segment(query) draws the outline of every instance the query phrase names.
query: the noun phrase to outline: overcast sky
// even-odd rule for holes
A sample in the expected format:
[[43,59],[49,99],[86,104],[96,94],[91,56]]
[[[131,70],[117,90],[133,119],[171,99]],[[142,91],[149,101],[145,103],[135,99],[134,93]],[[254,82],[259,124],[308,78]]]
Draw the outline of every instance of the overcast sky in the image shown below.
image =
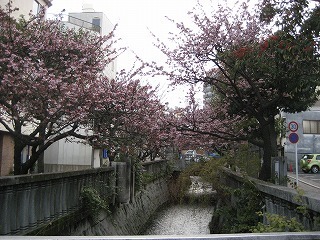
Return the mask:
[[[153,40],[148,29],[154,33],[162,39],[166,39],[168,32],[175,29],[173,25],[164,17],[167,16],[178,21],[186,21],[188,18],[186,13],[196,5],[197,0],[108,0],[53,0],[52,5],[48,10],[49,15],[58,13],[65,8],[65,14],[72,12],[81,12],[83,4],[91,4],[95,11],[100,12],[104,12],[111,22],[119,25],[116,32],[122,39],[123,45],[128,47],[143,59],[150,61],[159,59],[163,57],[159,51],[152,44]],[[160,90],[164,102],[169,102],[169,106],[184,106],[185,102],[184,98],[187,92],[181,89],[174,91],[169,90],[167,82],[160,79],[153,80],[149,83],[154,86],[160,82]],[[130,69],[133,62],[132,56],[129,52],[118,59],[118,70],[123,68]],[[214,5],[218,2],[228,2],[225,0],[214,0]],[[201,0],[202,5],[211,1],[209,0]]]

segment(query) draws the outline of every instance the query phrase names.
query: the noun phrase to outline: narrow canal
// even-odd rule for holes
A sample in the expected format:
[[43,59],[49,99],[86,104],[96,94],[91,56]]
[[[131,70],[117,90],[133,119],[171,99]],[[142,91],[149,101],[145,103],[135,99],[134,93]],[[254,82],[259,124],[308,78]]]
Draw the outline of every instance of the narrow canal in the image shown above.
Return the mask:
[[[145,231],[142,235],[189,235],[210,234],[209,224],[213,215],[214,207],[210,205],[208,201],[206,205],[202,200],[187,204],[171,205],[167,206],[161,209],[157,212]],[[189,190],[188,194],[194,198],[198,198],[203,199],[203,195],[207,195],[211,196],[216,192],[212,190],[211,186],[202,182],[200,177],[192,176],[190,178],[192,183]]]
[[180,205],[172,205],[160,210],[155,216],[154,220],[150,224],[147,229],[142,235],[181,235],[204,234],[210,234],[209,225],[212,217],[213,211],[213,207],[200,204],[184,204]]

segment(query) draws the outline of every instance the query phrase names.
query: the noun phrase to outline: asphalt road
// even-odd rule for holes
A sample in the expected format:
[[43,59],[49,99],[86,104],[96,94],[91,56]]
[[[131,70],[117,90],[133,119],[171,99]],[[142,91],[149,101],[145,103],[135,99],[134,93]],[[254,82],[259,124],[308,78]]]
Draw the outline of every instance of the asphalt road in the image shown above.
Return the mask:
[[[320,194],[320,173],[315,174],[309,173],[298,173],[298,187],[302,188],[305,191],[319,192]],[[296,176],[295,172],[288,172],[288,176],[291,181],[295,182],[296,180]]]

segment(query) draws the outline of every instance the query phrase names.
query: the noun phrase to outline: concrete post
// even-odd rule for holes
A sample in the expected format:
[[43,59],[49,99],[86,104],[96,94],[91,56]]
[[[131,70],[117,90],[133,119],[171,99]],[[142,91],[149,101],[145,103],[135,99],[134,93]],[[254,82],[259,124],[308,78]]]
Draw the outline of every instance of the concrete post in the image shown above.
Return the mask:
[[272,160],[272,175],[275,179],[275,184],[286,186],[287,186],[287,161],[285,157],[273,157]]
[[131,177],[130,164],[126,162],[112,162],[112,165],[114,165],[116,169],[116,194],[117,202],[122,203],[129,203],[130,199],[130,179]]
[[100,149],[97,149],[93,148],[92,151],[92,168],[99,168],[100,166]]

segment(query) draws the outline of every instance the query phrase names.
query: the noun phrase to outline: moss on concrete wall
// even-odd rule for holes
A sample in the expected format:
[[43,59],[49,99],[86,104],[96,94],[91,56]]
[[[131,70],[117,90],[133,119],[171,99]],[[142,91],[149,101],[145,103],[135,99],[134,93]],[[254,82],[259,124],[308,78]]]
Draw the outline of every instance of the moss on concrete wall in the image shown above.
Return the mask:
[[147,222],[150,216],[162,205],[169,200],[168,188],[166,179],[161,179],[149,184],[144,190],[136,194],[134,198],[130,203],[120,204],[113,209],[111,214],[107,214],[103,212],[100,212],[99,221],[93,223],[90,219],[86,218],[77,223],[76,226],[70,226],[62,232],[56,235],[95,236],[110,236],[133,235],[138,234]]

